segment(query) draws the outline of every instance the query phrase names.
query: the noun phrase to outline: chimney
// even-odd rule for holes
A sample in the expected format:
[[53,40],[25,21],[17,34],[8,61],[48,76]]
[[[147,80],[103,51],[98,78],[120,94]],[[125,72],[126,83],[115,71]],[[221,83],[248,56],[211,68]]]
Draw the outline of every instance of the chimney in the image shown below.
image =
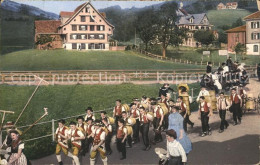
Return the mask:
[[260,0],[257,0],[258,11],[259,10],[260,12]]

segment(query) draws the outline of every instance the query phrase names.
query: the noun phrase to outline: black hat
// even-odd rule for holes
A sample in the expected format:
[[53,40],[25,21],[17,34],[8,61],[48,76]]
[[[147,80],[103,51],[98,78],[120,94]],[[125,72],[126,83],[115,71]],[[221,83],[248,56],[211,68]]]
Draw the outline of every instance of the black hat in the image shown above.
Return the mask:
[[137,98],[133,98],[132,101],[141,101]]
[[84,120],[83,116],[80,116],[76,118],[77,122],[80,118],[81,119],[84,121]]
[[130,106],[131,108],[133,105],[137,105],[135,103],[131,103]]
[[91,121],[89,120],[93,121],[93,119],[91,118],[87,118],[86,122]]
[[60,123],[65,124],[65,120],[64,119],[60,119],[59,121],[58,119],[58,123]]
[[73,121],[71,121],[69,125],[75,125],[77,124]]
[[142,97],[143,99],[147,99],[147,96],[143,95]]
[[106,111],[101,111],[100,113],[108,114],[106,112]]
[[102,124],[101,120],[97,119],[96,121],[95,119],[94,126],[102,126]]
[[90,110],[92,113],[93,111],[92,107],[88,107],[86,110],[86,111]]

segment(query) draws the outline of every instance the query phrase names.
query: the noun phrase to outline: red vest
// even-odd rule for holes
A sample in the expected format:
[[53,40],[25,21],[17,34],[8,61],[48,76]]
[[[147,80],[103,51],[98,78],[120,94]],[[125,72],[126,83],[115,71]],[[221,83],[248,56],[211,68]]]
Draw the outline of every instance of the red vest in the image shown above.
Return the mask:
[[136,108],[133,113],[131,114],[133,114],[133,118],[137,118],[138,117],[137,114],[136,110],[137,112]]
[[167,100],[165,98],[164,100],[160,100],[160,102],[165,104],[168,110],[169,110],[168,103],[167,105]]
[[101,127],[101,129],[97,135],[96,132],[98,131],[95,132],[93,144],[96,145],[98,145],[99,144],[101,140],[100,137],[103,131],[104,131]]
[[148,123],[148,120],[146,115],[141,115],[141,122],[146,123]]
[[121,128],[123,129],[118,128],[117,133],[117,138],[121,139],[122,138],[124,137],[124,130],[123,132],[124,127]]
[[240,96],[244,95],[244,92],[243,91],[245,90],[241,89],[240,90]]
[[[75,138],[76,137],[80,137],[77,132],[80,130],[76,129],[73,135],[71,136]],[[80,149],[81,147],[79,144],[72,142],[73,145]],[[80,141],[78,140],[73,140],[76,141]]]
[[120,104],[119,108],[118,106],[115,106],[115,113],[114,111],[115,115],[116,116],[121,116],[122,112],[122,106]]
[[[204,107],[204,112],[209,112],[209,108],[206,101],[204,103],[203,109]],[[201,110],[202,106],[201,108],[201,102],[200,105],[200,112]]]
[[[65,125],[62,130],[63,131],[58,131],[56,135],[57,137],[60,132],[63,136],[65,136],[65,130],[68,128],[65,128]],[[65,140],[63,137],[60,137],[62,141]]]
[[[80,124],[82,125],[80,126],[85,133],[86,131],[84,127],[84,124]],[[79,125],[78,123],[77,126]]]
[[[237,94],[235,94],[235,98],[234,99],[232,93],[231,96],[232,103],[239,104],[240,102],[240,101]],[[234,100],[234,101],[233,102],[233,100]]]
[[160,109],[158,106],[156,113],[156,118],[161,118]]
[[87,130],[87,134],[90,135],[92,133],[92,129],[91,129],[93,125],[89,125],[91,126],[88,126]]
[[182,112],[186,112],[186,107],[185,109],[184,104],[185,103],[181,102],[181,108]]

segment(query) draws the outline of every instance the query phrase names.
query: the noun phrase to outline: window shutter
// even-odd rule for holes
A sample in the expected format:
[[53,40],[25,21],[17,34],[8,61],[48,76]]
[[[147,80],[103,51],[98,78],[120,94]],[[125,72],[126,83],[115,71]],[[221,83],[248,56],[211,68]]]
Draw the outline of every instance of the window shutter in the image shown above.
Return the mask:
[[251,27],[253,30],[254,26],[253,28],[254,24],[253,21],[252,23],[251,21]]
[[251,33],[251,40],[253,40],[253,35],[255,34]]

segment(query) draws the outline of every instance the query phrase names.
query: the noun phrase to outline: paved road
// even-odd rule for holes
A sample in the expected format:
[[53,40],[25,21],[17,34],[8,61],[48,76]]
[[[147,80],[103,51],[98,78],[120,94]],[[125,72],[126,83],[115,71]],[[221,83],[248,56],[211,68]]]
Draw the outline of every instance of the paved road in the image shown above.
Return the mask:
[[[230,113],[227,114],[227,118],[230,124],[230,125],[226,131],[220,134],[218,131],[220,122],[217,112],[210,118],[210,127],[211,125],[213,134],[210,136],[202,137],[198,136],[201,130],[201,126],[200,122],[197,117],[196,113],[191,114],[191,120],[195,122],[195,127],[188,130],[188,134],[193,144],[193,149],[188,156],[188,164],[196,164],[194,165],[208,164],[260,164],[259,140],[260,130],[260,116],[257,112],[253,111],[252,112],[248,112],[243,116],[242,125],[232,126],[232,117]],[[165,135],[164,137],[164,141],[156,145],[152,146],[151,151],[142,151],[142,142],[138,143],[131,148],[127,149],[127,160],[119,160],[120,156],[116,150],[114,143],[112,147],[114,152],[107,158],[109,159],[108,163],[117,165],[122,164],[140,165],[151,164],[158,164],[158,158],[154,151],[154,147],[159,147],[166,148]],[[56,158],[54,154],[44,158],[31,161],[33,165],[52,164],[57,164]],[[252,80],[250,85],[248,86],[251,90],[255,97],[260,90],[260,83]],[[83,164],[89,164],[89,155],[83,158]],[[71,164],[71,158],[65,158],[63,163]],[[99,157],[98,159],[97,164],[102,164]]]

